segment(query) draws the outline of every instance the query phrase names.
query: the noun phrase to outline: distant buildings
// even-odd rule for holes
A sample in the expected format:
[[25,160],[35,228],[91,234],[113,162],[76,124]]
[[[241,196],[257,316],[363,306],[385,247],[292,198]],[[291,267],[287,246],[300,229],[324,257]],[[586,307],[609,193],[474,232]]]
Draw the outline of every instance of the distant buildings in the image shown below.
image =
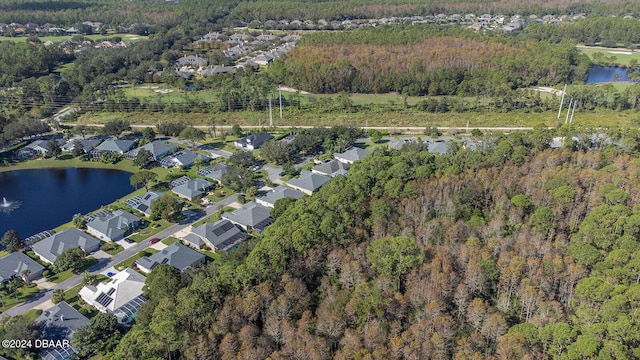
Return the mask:
[[313,193],[317,191],[325,184],[331,179],[326,176],[303,170],[298,178],[292,178],[286,183],[293,188],[298,190],[308,195],[312,195]]
[[88,232],[93,235],[102,240],[117,241],[122,239],[138,228],[141,222],[141,218],[122,210],[117,210],[105,216],[99,216],[90,221],[86,224]]

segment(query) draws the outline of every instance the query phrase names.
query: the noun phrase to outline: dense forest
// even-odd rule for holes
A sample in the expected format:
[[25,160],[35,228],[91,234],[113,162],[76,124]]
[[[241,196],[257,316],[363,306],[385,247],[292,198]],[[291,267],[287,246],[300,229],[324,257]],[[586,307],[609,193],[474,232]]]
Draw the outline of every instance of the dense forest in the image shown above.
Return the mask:
[[565,42],[554,45],[541,41],[530,41],[477,34],[465,29],[451,30],[436,26],[417,26],[380,27],[347,32],[314,34],[309,36],[284,59],[269,67],[269,73],[276,83],[284,83],[315,93],[355,92],[364,93],[381,93],[396,91],[411,95],[488,95],[503,94],[512,89],[538,85],[551,85],[585,79],[590,62],[585,56],[581,56],[573,43]]
[[602,1],[598,2],[553,0],[509,0],[503,1],[488,0],[480,1],[458,0],[439,1],[433,0],[353,0],[347,1],[325,0],[276,1],[272,0],[240,2],[233,10],[229,19],[239,20],[248,23],[254,20],[264,21],[285,19],[290,20],[298,19],[302,20],[361,19],[397,16],[430,15],[442,13],[448,14],[457,13],[472,13],[479,14],[488,13],[519,14],[523,15],[538,14],[586,14],[608,16],[640,15],[640,6],[637,2],[629,1]]
[[640,243],[640,198],[637,155],[639,134],[625,134],[622,148],[599,143],[600,149],[589,149],[588,134],[579,134],[562,149],[546,149],[550,134],[541,127],[531,133],[489,136],[485,150],[476,152],[451,144],[449,156],[431,155],[419,144],[406,144],[400,151],[380,150],[352,167],[348,177],[337,177],[317,193],[292,203],[257,243],[226,260],[181,274],[161,265],[150,274],[144,291],[150,300],[138,313],[136,326],[123,337],[112,358],[271,359],[471,359],[475,358],[530,359],[638,358],[640,341],[637,312],[640,302]]

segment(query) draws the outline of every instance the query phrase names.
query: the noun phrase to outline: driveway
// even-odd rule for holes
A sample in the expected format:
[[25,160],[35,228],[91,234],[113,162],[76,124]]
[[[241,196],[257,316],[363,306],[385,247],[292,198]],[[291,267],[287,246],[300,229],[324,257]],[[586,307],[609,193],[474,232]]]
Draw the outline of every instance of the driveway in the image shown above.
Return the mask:
[[[106,271],[110,268],[136,254],[152,245],[148,240],[153,237],[165,238],[192,225],[190,224],[175,224],[160,232],[138,243],[134,244],[127,249],[109,258],[100,258],[98,263],[89,269],[90,275],[97,275]],[[62,282],[41,291],[31,298],[22,303],[17,305],[2,313],[0,317],[20,315],[32,309],[45,309],[51,307],[50,299],[51,299],[53,290],[58,289],[67,290],[81,283],[82,279],[82,275],[75,275]],[[237,203],[237,196],[235,194],[205,209],[205,216],[213,214],[220,206],[222,207]],[[154,245],[158,245],[167,246],[160,242]]]

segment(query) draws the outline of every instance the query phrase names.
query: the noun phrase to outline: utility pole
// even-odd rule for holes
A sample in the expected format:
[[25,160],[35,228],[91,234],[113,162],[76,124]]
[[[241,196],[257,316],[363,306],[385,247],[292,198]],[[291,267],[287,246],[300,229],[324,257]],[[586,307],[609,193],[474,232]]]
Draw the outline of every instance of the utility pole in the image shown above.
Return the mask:
[[562,95],[560,106],[558,113],[558,119],[560,119],[561,113],[562,108],[564,99],[566,93],[566,89],[567,85],[565,83],[564,88]]
[[571,116],[569,123],[572,123],[573,122],[573,118],[575,113],[575,110],[577,106],[577,99],[574,103],[574,104]]
[[573,99],[570,99],[569,105],[568,107],[567,114],[565,120],[565,124],[567,124],[569,120],[569,116],[571,111],[571,107],[572,105]]
[[271,98],[269,98],[269,109],[270,123],[270,127],[273,127],[273,122],[272,109],[272,105]]
[[283,117],[282,102],[282,92],[280,86],[278,87],[279,93],[279,98],[280,114],[280,119],[284,118]]

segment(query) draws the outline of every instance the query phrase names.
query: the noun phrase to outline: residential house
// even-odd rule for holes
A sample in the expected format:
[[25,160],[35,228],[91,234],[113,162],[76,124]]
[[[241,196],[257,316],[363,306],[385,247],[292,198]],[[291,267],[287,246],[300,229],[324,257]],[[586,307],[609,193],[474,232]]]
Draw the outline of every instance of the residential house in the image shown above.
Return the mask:
[[[234,248],[250,236],[228,220],[223,219],[214,223],[206,222],[198,227],[192,228],[191,233],[185,236],[185,240],[192,244],[205,244],[215,251],[227,252]],[[201,247],[201,245],[196,247]]]
[[130,323],[140,306],[147,300],[143,296],[143,288],[146,278],[131,268],[128,268],[119,272],[112,276],[110,281],[100,283],[96,286],[89,285],[84,287],[80,290],[78,295],[87,303],[94,307],[100,312],[113,314],[117,319],[119,323]]
[[191,201],[200,196],[214,186],[214,184],[204,179],[197,178],[195,179],[190,179],[186,182],[180,185],[173,187],[172,191],[180,197],[184,198]]
[[166,264],[176,268],[182,272],[193,266],[204,263],[206,258],[203,254],[177,242],[148,257],[146,256],[140,258],[135,263],[140,270],[145,273],[151,272],[156,265]]
[[235,167],[222,163],[218,163],[213,166],[206,167],[198,171],[198,175],[217,181],[218,183],[222,183],[222,179],[223,175]]
[[222,214],[222,219],[225,219],[239,226],[246,231],[252,231],[263,232],[265,228],[273,223],[274,219],[270,217],[270,208],[258,204],[252,201],[246,204],[234,211],[230,212],[226,212]]
[[[7,282],[15,278],[20,278],[25,281],[32,281],[41,277],[44,267],[23,253],[19,252],[13,252],[1,258],[0,259],[0,284]],[[25,277],[25,269],[29,273]]]
[[273,208],[276,201],[285,198],[289,198],[298,199],[305,195],[303,192],[281,185],[270,191],[264,194],[258,195],[255,200],[258,204],[268,207]]
[[196,55],[189,55],[183,57],[176,60],[176,65],[180,67],[184,66],[188,66],[196,68],[202,67],[208,65],[208,61],[206,58],[200,57]]
[[183,150],[165,158],[160,161],[161,166],[166,168],[173,167],[183,167],[188,168],[192,166],[197,158],[200,158],[202,163],[207,163],[212,159],[205,155],[195,153],[189,150]]
[[[35,321],[40,326],[40,338],[45,339],[49,342],[61,343],[65,342],[70,345],[71,338],[74,332],[81,327],[86,326],[90,324],[90,320],[64,301],[63,301],[44,311]],[[76,352],[71,346],[53,347],[44,346],[40,348],[41,350],[39,354],[43,360],[61,360],[71,358]]]
[[339,161],[349,164],[351,164],[356,161],[362,160],[372,152],[356,147],[351,147],[346,151],[342,153],[334,153],[334,158]]
[[76,141],[80,143],[85,153],[89,153],[98,145],[104,140],[96,138],[92,138],[90,139],[72,139],[68,141],[61,147],[63,151],[70,152],[74,150],[76,143]]
[[90,152],[93,157],[99,157],[104,152],[111,152],[121,154],[123,154],[133,148],[135,144],[135,140],[127,140],[109,139],[96,146],[94,150]]
[[[39,139],[41,140],[36,140],[24,147],[24,149],[31,149],[33,152],[41,154],[46,154],[47,150],[47,145],[49,141],[49,139]],[[65,144],[67,140],[61,139],[56,139],[56,142],[61,146]]]
[[67,250],[75,248],[80,248],[87,253],[98,251],[101,241],[75,228],[72,228],[52,235],[32,245],[31,247],[35,254],[39,256],[45,262],[53,264],[58,257]]
[[98,216],[86,224],[88,233],[102,240],[118,241],[124,238],[138,228],[141,222],[140,218],[123,210],[118,210],[105,216]]
[[152,192],[148,192],[142,196],[138,195],[126,200],[125,199],[125,204],[132,209],[142,212],[146,216],[151,216],[151,204],[163,195],[160,193]]
[[350,164],[333,159],[333,160],[314,166],[311,171],[314,173],[327,176],[334,177],[338,175],[347,175],[348,171],[350,167]]
[[159,160],[168,155],[178,150],[178,148],[176,145],[170,144],[160,140],[156,140],[146,144],[133,150],[127,152],[125,156],[129,159],[135,159],[139,152],[144,149],[150,152],[154,160]]
[[434,142],[429,142],[428,147],[428,151],[432,153],[437,153],[443,155],[447,154],[447,143],[443,140],[437,140]]
[[293,188],[303,192],[304,193],[310,195],[314,192],[318,191],[322,186],[330,180],[330,178],[326,176],[314,173],[309,171],[303,170],[298,178],[294,178],[289,180],[287,184]]
[[253,134],[241,139],[235,141],[234,143],[235,147],[240,149],[247,150],[255,150],[262,146],[265,142],[274,138],[272,135],[265,133],[260,133],[256,134]]

